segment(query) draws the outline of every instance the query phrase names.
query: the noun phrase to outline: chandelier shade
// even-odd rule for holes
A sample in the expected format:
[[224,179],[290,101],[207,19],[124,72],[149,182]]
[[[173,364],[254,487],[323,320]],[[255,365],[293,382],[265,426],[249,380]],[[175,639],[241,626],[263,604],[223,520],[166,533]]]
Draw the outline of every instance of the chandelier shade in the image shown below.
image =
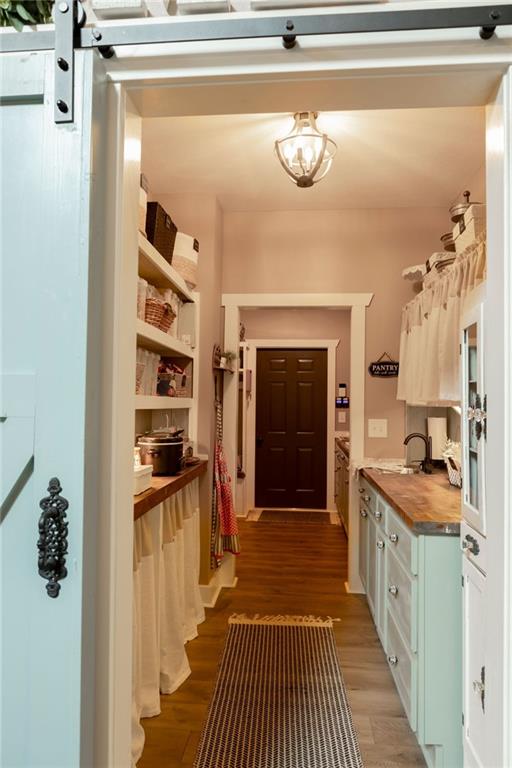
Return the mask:
[[297,112],[294,117],[295,123],[293,130],[288,136],[275,142],[275,150],[281,165],[289,177],[298,187],[305,188],[311,187],[325,176],[331,167],[333,158],[337,149],[335,142],[326,135],[320,132],[316,124],[317,113],[311,112]]

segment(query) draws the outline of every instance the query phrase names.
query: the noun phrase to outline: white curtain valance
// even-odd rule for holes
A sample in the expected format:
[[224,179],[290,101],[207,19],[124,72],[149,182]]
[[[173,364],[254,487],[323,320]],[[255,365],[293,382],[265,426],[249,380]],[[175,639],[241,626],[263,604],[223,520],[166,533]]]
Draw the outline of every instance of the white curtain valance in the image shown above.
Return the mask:
[[460,364],[459,345],[460,321],[468,295],[484,281],[486,276],[486,248],[485,237],[481,236],[477,241],[456,257],[455,263],[429,282],[426,277],[423,291],[403,308],[400,347],[400,363],[397,398],[413,405],[446,405],[460,402]]

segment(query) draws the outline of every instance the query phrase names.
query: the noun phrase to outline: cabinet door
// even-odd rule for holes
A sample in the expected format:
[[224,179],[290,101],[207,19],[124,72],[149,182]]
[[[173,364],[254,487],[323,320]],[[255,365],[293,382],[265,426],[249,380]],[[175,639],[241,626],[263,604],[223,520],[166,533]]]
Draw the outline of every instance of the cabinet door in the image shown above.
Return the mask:
[[370,524],[369,519],[369,513],[362,503],[360,507],[359,530],[359,571],[361,580],[365,590],[367,590],[368,578],[368,544],[369,528]]
[[483,359],[483,303],[479,302],[463,315],[461,352],[462,356],[462,443],[463,515],[470,524],[484,535],[486,535],[485,486],[486,402]]
[[345,529],[348,536],[349,524],[349,495],[350,473],[348,461],[345,457],[343,464],[341,475],[342,475],[341,490],[340,490],[342,502],[342,516]]
[[367,571],[368,575],[367,580],[367,598],[371,613],[375,620],[375,605],[377,590],[377,559],[376,542],[377,540],[375,523],[370,514],[368,525],[368,566]]
[[368,528],[368,574],[367,597],[371,612],[377,627],[379,627],[383,601],[381,594],[382,578],[383,574],[381,573],[384,562],[384,548],[385,546],[383,532],[378,522],[370,514]]
[[486,581],[485,576],[465,557],[463,563],[464,585],[463,593],[464,607],[464,649],[463,653],[464,673],[463,677],[464,683],[463,699],[464,715],[463,742],[465,768],[484,768],[487,764],[485,759],[486,749],[485,684],[485,585]]

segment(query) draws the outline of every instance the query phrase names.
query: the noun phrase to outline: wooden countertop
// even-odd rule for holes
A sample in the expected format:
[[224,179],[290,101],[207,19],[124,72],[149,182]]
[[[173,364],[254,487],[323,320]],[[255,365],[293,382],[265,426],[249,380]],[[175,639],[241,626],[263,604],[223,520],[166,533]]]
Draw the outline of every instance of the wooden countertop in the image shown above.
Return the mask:
[[134,520],[136,520],[151,509],[160,504],[168,498],[178,492],[193,480],[206,472],[208,462],[202,459],[198,464],[188,467],[176,476],[154,476],[152,479],[152,487],[138,495],[134,496]]
[[386,473],[381,470],[367,468],[361,470],[361,475],[375,488],[415,534],[422,535],[459,535],[461,518],[461,490],[450,485],[446,473],[442,471],[436,471],[431,475],[422,474],[402,475],[394,473]]

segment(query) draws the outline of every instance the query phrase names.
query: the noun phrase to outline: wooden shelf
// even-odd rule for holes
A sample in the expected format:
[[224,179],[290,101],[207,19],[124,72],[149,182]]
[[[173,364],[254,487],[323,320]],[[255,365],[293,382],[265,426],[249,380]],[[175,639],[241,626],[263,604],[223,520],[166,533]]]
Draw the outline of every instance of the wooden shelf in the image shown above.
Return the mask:
[[137,333],[137,345],[149,350],[168,356],[175,356],[186,357],[192,359],[194,358],[194,350],[188,345],[138,318],[136,327]]
[[137,519],[162,502],[179,491],[195,479],[206,472],[208,461],[202,460],[197,464],[187,468],[174,477],[162,476],[156,476],[152,478],[152,487],[146,491],[134,497],[134,519]]
[[135,395],[135,410],[173,410],[188,409],[192,408],[193,404],[192,398],[178,397],[154,396]]
[[232,374],[233,374],[236,372],[232,369],[219,366],[213,366],[213,370],[215,371],[219,371],[226,372]]
[[173,268],[147,239],[140,231],[138,235],[139,259],[138,272],[139,276],[147,280],[149,283],[158,288],[173,288],[185,301],[194,302],[194,298],[193,294],[177,271]]

